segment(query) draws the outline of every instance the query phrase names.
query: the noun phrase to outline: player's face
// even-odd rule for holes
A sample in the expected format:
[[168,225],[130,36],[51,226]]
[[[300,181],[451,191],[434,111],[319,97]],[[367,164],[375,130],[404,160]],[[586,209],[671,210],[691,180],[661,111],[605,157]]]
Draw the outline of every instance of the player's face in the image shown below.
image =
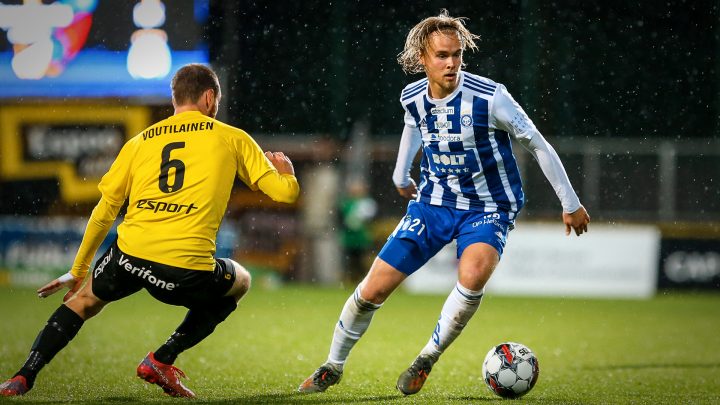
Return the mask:
[[444,98],[455,90],[459,82],[459,77],[458,72],[462,64],[462,49],[460,41],[456,34],[452,33],[435,32],[430,36],[428,45],[424,52],[420,55],[420,61],[424,68],[429,81],[430,95],[434,98]]

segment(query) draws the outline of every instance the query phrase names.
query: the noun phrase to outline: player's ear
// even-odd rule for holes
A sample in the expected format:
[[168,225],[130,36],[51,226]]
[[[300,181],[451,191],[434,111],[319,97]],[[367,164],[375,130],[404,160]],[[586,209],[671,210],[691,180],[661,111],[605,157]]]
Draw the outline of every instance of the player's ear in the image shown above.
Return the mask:
[[211,89],[209,89],[205,91],[204,95],[205,101],[208,107],[212,106],[214,103],[214,97],[215,99],[214,91]]
[[426,66],[425,57],[426,51],[423,50],[418,52],[418,59],[419,63],[423,66]]

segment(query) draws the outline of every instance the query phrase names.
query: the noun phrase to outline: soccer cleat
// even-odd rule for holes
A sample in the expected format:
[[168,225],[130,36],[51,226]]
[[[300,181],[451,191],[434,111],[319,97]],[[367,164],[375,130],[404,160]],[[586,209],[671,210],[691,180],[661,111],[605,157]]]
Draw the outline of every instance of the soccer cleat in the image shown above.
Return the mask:
[[19,396],[23,395],[28,392],[30,388],[28,386],[25,376],[18,375],[0,384],[0,396],[7,397],[15,396]]
[[399,376],[397,383],[397,389],[405,395],[411,395],[420,391],[424,384],[433,366],[433,361],[428,356],[420,355],[415,360],[410,367]]
[[335,367],[328,363],[326,363],[321,366],[298,387],[298,392],[307,393],[324,392],[327,388],[340,382],[343,372]]
[[179,377],[186,378],[185,374],[178,368],[172,365],[164,364],[155,360],[153,351],[148,354],[139,365],[137,369],[137,376],[150,383],[156,384],[162,388],[166,394],[175,397],[183,397],[194,398],[195,394],[180,382]]

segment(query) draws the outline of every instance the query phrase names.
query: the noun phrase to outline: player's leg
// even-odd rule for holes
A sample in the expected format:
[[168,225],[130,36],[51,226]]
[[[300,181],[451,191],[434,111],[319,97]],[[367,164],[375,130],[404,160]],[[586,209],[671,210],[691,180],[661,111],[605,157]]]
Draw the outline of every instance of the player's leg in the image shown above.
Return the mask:
[[[196,395],[181,383],[177,375],[185,377],[182,372],[173,365],[179,355],[183,352],[197,345],[214,331],[217,325],[224,321],[237,307],[237,302],[246,294],[250,287],[250,274],[238,263],[229,259],[218,259],[215,271],[211,274],[207,272],[193,272],[189,275],[195,280],[185,280],[192,284],[193,288],[208,296],[201,299],[191,298],[196,303],[188,303],[189,310],[185,318],[164,344],[159,347],[155,352],[150,352],[138,367],[137,372],[138,376],[149,382],[158,384],[168,395],[182,397],[192,397]],[[152,295],[164,302],[163,295],[148,287]]]
[[236,302],[239,302],[242,298],[249,290],[251,286],[251,277],[249,272],[241,265],[235,261],[230,259],[218,259],[226,262],[226,265],[231,265],[235,272],[235,279],[229,291],[224,295],[234,297]]
[[17,372],[13,378],[0,385],[0,396],[6,396],[22,395],[31,389],[40,370],[53,359],[55,355],[65,347],[76,335],[85,321],[98,313],[107,303],[96,297],[92,291],[92,277],[88,277],[87,283],[69,300],[58,308],[50,317],[45,326],[38,335],[33,344],[29,355],[21,369]]
[[425,204],[410,202],[407,214],[400,222],[378,255],[367,275],[344,305],[340,318],[335,328],[327,362],[301,384],[298,390],[302,392],[320,392],[339,381],[347,358],[351,350],[368,328],[375,312],[387,298],[407,277],[418,269],[440,250],[448,241],[446,237],[450,232],[441,228],[447,224],[434,208],[429,208]]
[[[215,290],[217,295],[199,305],[188,305],[190,309],[182,323],[163,345],[155,351],[154,358],[165,364],[173,364],[180,353],[194,346],[212,333],[217,325],[222,322],[236,309],[238,301],[246,294],[250,287],[250,275],[241,265],[231,259],[217,259],[218,264],[213,279],[206,282],[213,285],[207,288],[211,291]],[[205,276],[199,272],[194,275]],[[194,288],[204,288],[199,285]]]
[[507,234],[512,227],[512,222],[506,213],[478,213],[468,212],[459,216],[457,222],[458,228],[457,233],[458,255],[460,259],[458,270],[458,281],[443,305],[437,324],[427,343],[411,366],[399,376],[397,388],[406,395],[417,393],[422,387],[433,366],[439,359],[441,355],[460,334],[479,307],[483,295],[484,287],[498,263],[504,248]]
[[342,376],[344,364],[351,350],[368,328],[375,312],[395,289],[400,285],[407,275],[399,271],[378,256],[374,262],[365,278],[358,286],[343,307],[338,321],[335,327],[327,361],[321,366],[298,387],[298,391],[307,393],[324,391],[330,386],[338,383]]
[[477,310],[482,300],[484,287],[498,263],[499,256],[495,248],[485,243],[476,243],[467,247],[461,257],[458,270],[459,280],[449,295],[443,307],[435,330],[431,338],[421,352],[421,355],[428,355],[435,363],[444,351],[457,337]]
[[461,257],[459,265],[459,279],[443,305],[436,327],[427,343],[410,367],[400,375],[397,385],[398,389],[405,395],[410,395],[419,392],[433,367],[443,353],[458,336],[479,307],[483,294],[483,288],[490,276],[498,261],[497,251],[491,246],[484,243],[476,243],[467,247]]

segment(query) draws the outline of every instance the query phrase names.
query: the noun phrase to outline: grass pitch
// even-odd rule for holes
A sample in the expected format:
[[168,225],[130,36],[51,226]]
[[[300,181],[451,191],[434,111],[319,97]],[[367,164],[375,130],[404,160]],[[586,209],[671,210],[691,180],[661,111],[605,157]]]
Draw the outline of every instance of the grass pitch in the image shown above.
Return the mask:
[[[530,347],[540,359],[540,377],[533,391],[514,403],[569,404],[720,404],[720,294],[663,293],[648,301],[501,297],[488,294],[475,317],[434,369],[421,393],[405,398],[395,388],[396,378],[412,361],[431,334],[445,297],[410,295],[398,290],[375,316],[372,326],[350,355],[342,382],[321,394],[300,395],[295,392],[297,385],[325,360],[335,322],[350,290],[293,286],[272,290],[255,289],[241,302],[240,308],[207,339],[181,356],[176,364],[191,378],[186,383],[203,403],[248,403],[367,404],[463,403],[488,404],[505,402],[486,389],[480,375],[484,355],[494,345],[504,341],[518,341]],[[0,400],[4,403],[82,403],[177,402],[161,394],[161,390],[135,377],[135,367],[148,351],[156,349],[182,320],[185,310],[156,302],[144,291],[107,307],[99,316],[87,322],[76,338],[41,373],[33,390],[23,398]],[[23,362],[35,336],[62,299],[59,293],[45,300],[38,299],[32,290],[0,288],[0,378],[10,377]]]

